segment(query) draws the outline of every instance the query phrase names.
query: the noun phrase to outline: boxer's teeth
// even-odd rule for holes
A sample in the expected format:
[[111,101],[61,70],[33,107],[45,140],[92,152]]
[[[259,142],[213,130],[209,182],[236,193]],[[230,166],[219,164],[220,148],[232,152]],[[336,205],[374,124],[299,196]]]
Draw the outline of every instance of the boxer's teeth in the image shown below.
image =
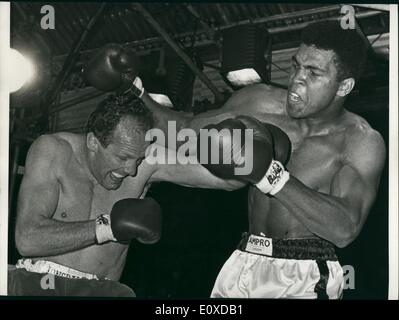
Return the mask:
[[124,178],[124,176],[119,174],[115,172],[111,172],[111,173],[115,178],[120,179]]
[[295,101],[299,101],[300,98],[298,94],[290,92],[289,95],[290,100]]

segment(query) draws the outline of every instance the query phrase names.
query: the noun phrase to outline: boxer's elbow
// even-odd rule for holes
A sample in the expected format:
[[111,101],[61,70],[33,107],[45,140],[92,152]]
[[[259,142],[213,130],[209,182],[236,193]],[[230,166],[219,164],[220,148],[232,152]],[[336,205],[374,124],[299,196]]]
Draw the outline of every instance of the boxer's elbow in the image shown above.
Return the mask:
[[343,248],[347,247],[350,243],[352,243],[355,238],[355,237],[350,236],[348,235],[344,235],[346,236],[341,236],[333,241],[334,244],[339,248]]
[[351,221],[350,222],[346,222],[339,230],[336,234],[333,243],[339,248],[344,248],[346,247],[354,241],[358,236],[361,230],[361,225],[358,223]]
[[20,255],[24,257],[28,257],[32,255],[32,252],[33,250],[31,242],[28,240],[26,236],[20,234],[16,234],[15,238],[16,246],[17,249]]
[[36,238],[34,230],[30,227],[26,226],[17,226],[15,234],[15,237],[16,247],[21,256],[26,257],[31,257],[39,254],[38,253],[37,250],[40,246]]

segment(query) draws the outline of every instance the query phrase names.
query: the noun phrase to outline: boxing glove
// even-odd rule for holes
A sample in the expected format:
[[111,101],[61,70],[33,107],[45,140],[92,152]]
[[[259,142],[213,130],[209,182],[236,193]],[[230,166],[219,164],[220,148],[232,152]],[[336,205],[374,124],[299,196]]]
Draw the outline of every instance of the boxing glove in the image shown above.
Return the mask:
[[158,203],[151,198],[139,199],[128,198],[117,201],[113,206],[110,215],[104,214],[99,216],[96,220],[96,237],[99,244],[109,241],[127,242],[134,239],[146,244],[156,243],[161,238],[161,226],[162,222],[161,209]]
[[101,91],[108,92],[114,91],[118,94],[126,94],[131,93],[138,97],[143,95],[144,89],[141,81],[139,77],[137,77],[138,63],[138,58],[133,51],[124,48],[117,44],[108,44],[98,51],[88,62],[82,70],[83,76],[87,84],[92,86]]
[[282,130],[278,127],[268,123],[262,123],[270,132],[273,139],[273,143],[274,159],[281,162],[285,166],[290,160],[292,144],[287,134]]
[[[240,116],[233,119],[227,119],[215,125],[209,125],[201,129],[197,141],[197,157],[199,162],[213,174],[224,179],[234,179],[251,183],[258,187],[262,192],[273,195],[280,191],[289,178],[289,173],[285,170],[284,165],[289,161],[291,150],[291,143],[287,135],[279,128],[270,124],[264,124],[253,118],[246,116]],[[245,167],[248,162],[252,162],[252,170],[244,174],[237,174],[237,169]],[[246,129],[252,129],[252,137],[245,134]],[[201,133],[204,129],[208,134]],[[215,159],[220,160],[215,163]]]

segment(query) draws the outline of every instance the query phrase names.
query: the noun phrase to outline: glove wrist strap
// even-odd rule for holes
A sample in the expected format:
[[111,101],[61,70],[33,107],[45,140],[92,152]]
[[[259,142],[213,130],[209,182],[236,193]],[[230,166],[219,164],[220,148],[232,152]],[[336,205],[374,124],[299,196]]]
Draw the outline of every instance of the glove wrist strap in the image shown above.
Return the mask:
[[133,85],[130,89],[138,98],[142,98],[142,97],[144,93],[144,88],[142,82],[142,80],[138,77],[136,77],[133,81]]
[[102,214],[96,218],[96,231],[95,229],[97,243],[100,244],[110,241],[117,241],[114,236],[111,227],[111,222],[110,215],[106,214]]
[[266,194],[274,195],[282,189],[289,179],[290,176],[288,171],[285,170],[283,165],[279,161],[273,160],[267,171],[265,175],[255,186],[261,191]]
[[140,98],[143,96],[144,92],[144,86],[143,88],[142,80],[138,77],[133,78],[129,73],[123,73],[122,76],[122,85],[118,88],[117,93],[117,94],[125,96],[129,96],[132,95],[137,97]]

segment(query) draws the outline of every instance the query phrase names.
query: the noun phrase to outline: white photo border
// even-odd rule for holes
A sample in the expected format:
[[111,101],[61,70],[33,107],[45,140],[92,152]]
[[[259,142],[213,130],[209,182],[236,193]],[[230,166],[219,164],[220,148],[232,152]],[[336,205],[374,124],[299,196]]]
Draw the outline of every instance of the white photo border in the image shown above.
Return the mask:
[[[388,299],[397,300],[399,296],[399,291],[398,282],[399,276],[398,259],[399,255],[398,210],[398,93],[399,89],[398,82],[398,5],[394,4],[389,4],[390,14],[390,38],[389,53],[390,63],[389,118],[389,223],[388,227],[389,235],[389,280]],[[9,178],[8,174],[9,164],[9,94],[7,84],[7,50],[10,46],[10,2],[0,2],[0,120],[0,230],[0,296],[7,295],[8,246],[8,184]]]

